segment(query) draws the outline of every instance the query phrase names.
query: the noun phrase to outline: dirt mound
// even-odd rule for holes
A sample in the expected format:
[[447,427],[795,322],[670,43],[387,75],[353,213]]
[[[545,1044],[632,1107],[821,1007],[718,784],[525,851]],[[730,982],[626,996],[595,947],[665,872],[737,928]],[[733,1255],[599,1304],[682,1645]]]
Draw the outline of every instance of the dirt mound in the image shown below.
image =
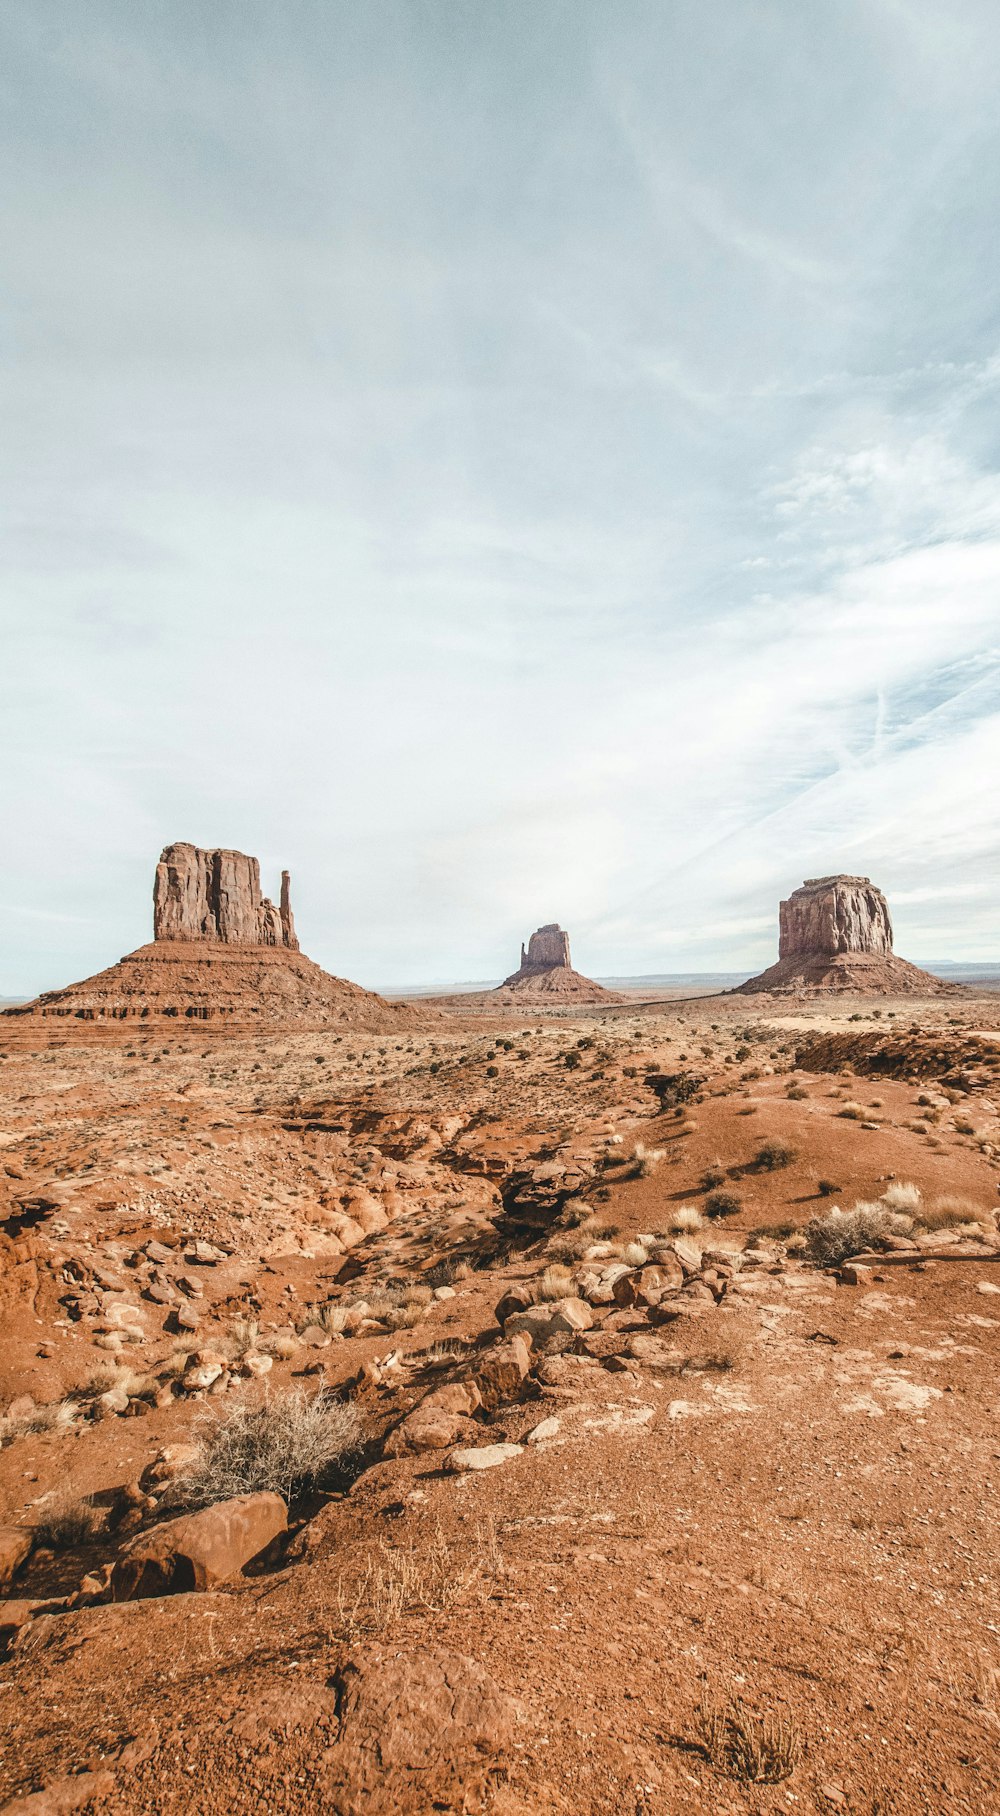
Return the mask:
[[915,1029],[907,1031],[829,1034],[810,1039],[796,1050],[796,1065],[812,1072],[836,1071],[847,1065],[860,1074],[913,1079],[934,1077],[963,1089],[985,1088],[996,1082],[996,1074],[1000,1069],[1000,1043],[978,1035],[950,1034],[939,1031]]
[[891,953],[846,952],[834,955],[820,954],[815,955],[795,954],[782,958],[762,973],[739,986],[736,994],[857,994],[901,996],[961,995],[961,986],[945,982]]
[[375,1031],[409,1028],[419,1017],[413,1005],[392,1005],[358,985],[329,974],[299,952],[280,947],[223,945],[206,942],[159,940],[142,947],[95,976],[4,1012],[3,1022],[63,1018],[86,1023],[140,1023],[146,1026],[167,1023],[202,1022],[234,1027],[324,1027],[332,1025]]

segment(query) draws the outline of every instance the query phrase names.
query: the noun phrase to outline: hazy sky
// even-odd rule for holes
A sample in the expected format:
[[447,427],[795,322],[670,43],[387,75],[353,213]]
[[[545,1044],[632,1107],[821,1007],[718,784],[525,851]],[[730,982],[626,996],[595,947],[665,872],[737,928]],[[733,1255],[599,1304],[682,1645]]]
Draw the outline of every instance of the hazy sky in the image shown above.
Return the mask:
[[762,965],[775,955],[777,900],[808,875],[868,872],[889,894],[904,956],[1000,958],[997,855],[1000,802],[1000,8],[989,0],[374,0],[7,0],[0,14],[2,600],[0,992],[31,992],[92,972],[149,937],[152,865],[168,840],[231,845],[259,854],[269,887],[287,864],[304,950],[366,984],[502,975],[540,920],[568,925],[578,966],[598,974]]

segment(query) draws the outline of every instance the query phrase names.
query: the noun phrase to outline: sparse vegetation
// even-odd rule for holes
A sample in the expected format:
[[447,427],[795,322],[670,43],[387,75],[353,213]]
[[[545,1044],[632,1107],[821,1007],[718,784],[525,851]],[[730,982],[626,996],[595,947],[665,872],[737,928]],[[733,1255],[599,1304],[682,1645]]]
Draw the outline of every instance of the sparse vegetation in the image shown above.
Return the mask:
[[709,1166],[701,1176],[701,1182],[703,1189],[707,1191],[723,1185],[727,1176],[726,1170],[719,1161]]
[[212,1424],[204,1436],[196,1465],[178,1482],[178,1497],[190,1506],[202,1506],[254,1491],[273,1491],[289,1500],[337,1470],[347,1470],[362,1448],[362,1430],[356,1409],[322,1391],[311,1399],[299,1390],[290,1390],[255,1403],[241,1402]]
[[737,1215],[743,1208],[743,1200],[737,1192],[728,1188],[712,1190],[706,1196],[704,1203],[705,1215],[711,1219]]
[[34,1530],[35,1544],[59,1552],[74,1550],[94,1539],[106,1528],[106,1514],[88,1498],[78,1498],[67,1495],[59,1498],[43,1510]]
[[663,1150],[655,1149],[648,1149],[643,1142],[637,1140],[633,1153],[631,1168],[631,1173],[633,1177],[643,1178],[651,1176],[656,1170],[664,1157]]
[[792,1164],[797,1156],[797,1149],[791,1144],[776,1138],[770,1138],[762,1144],[757,1153],[756,1160],[757,1166],[765,1170],[780,1170]]
[[824,1177],[817,1180],[817,1191],[819,1196],[826,1197],[837,1195],[841,1188],[833,1181]]
[[882,1204],[859,1204],[851,1212],[833,1211],[825,1218],[811,1220],[806,1229],[806,1251],[812,1260],[823,1267],[833,1267],[857,1254],[886,1247],[889,1237],[894,1234],[891,1214]]
[[693,1233],[704,1227],[704,1219],[698,1209],[692,1205],[681,1205],[671,1214],[669,1225],[671,1232],[685,1234]]
[[701,1703],[697,1717],[697,1730],[700,1743],[708,1760],[725,1776],[746,1783],[779,1783],[790,1777],[801,1755],[801,1746],[794,1725],[786,1718],[772,1715],[757,1716],[738,1702],[714,1703],[705,1698]]

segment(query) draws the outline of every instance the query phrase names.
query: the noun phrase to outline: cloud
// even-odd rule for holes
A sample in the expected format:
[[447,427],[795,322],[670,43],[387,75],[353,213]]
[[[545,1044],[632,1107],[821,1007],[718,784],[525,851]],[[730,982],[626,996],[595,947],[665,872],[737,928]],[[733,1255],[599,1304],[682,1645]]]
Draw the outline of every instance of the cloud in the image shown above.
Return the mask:
[[175,13],[57,4],[42,15],[19,0],[5,15],[8,316],[5,437],[3,847],[19,909],[0,925],[7,991],[39,988],[94,969],[148,934],[151,864],[177,836],[256,851],[269,877],[290,864],[305,949],[360,980],[502,975],[539,919],[561,918],[589,969],[750,968],[773,956],[777,901],[808,874],[859,867],[889,891],[903,951],[1000,957],[996,928],[1000,477],[993,420],[1000,354],[984,298],[997,290],[994,68],[1000,21],[975,0],[948,17],[916,0],[858,10],[733,6],[721,22],[695,6],[533,8],[513,34],[501,10],[480,9],[457,35],[449,9],[300,4],[236,30],[225,8],[193,35]]

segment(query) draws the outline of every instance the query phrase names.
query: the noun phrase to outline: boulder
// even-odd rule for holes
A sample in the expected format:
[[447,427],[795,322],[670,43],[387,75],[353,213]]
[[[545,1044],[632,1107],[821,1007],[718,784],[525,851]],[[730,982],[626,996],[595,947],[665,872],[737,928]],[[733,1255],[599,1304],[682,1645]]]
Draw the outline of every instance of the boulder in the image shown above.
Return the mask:
[[504,1328],[505,1336],[510,1337],[520,1333],[526,1336],[535,1347],[539,1347],[553,1337],[566,1334],[573,1335],[579,1331],[590,1329],[593,1325],[593,1316],[590,1308],[584,1300],[574,1297],[567,1297],[560,1300],[538,1304],[516,1313],[506,1321]]
[[441,1810],[478,1816],[493,1776],[504,1772],[514,1753],[517,1737],[515,1706],[481,1665],[469,1657],[426,1644],[411,1652],[398,1644],[354,1646],[335,1663],[331,1684],[339,1726],[336,1742],[325,1754],[320,1803],[338,1816],[397,1816],[398,1812]]
[[287,1511],[283,1499],[272,1492],[242,1495],[165,1523],[128,1542],[115,1564],[111,1581],[112,1600],[119,1602],[174,1593],[209,1590],[236,1575],[287,1528]]
[[0,1586],[6,1586],[13,1578],[30,1554],[33,1542],[33,1533],[28,1529],[8,1526],[0,1528]]
[[475,1359],[466,1378],[475,1388],[480,1403],[488,1412],[518,1399],[531,1366],[530,1340],[524,1334],[515,1334]]
[[495,1308],[494,1315],[498,1324],[503,1327],[508,1319],[517,1312],[526,1309],[534,1304],[534,1290],[527,1284],[515,1284],[505,1292]]
[[385,1457],[394,1458],[453,1448],[462,1438],[471,1439],[478,1429],[466,1415],[450,1412],[439,1406],[425,1406],[421,1404],[403,1419],[386,1440],[383,1453]]

